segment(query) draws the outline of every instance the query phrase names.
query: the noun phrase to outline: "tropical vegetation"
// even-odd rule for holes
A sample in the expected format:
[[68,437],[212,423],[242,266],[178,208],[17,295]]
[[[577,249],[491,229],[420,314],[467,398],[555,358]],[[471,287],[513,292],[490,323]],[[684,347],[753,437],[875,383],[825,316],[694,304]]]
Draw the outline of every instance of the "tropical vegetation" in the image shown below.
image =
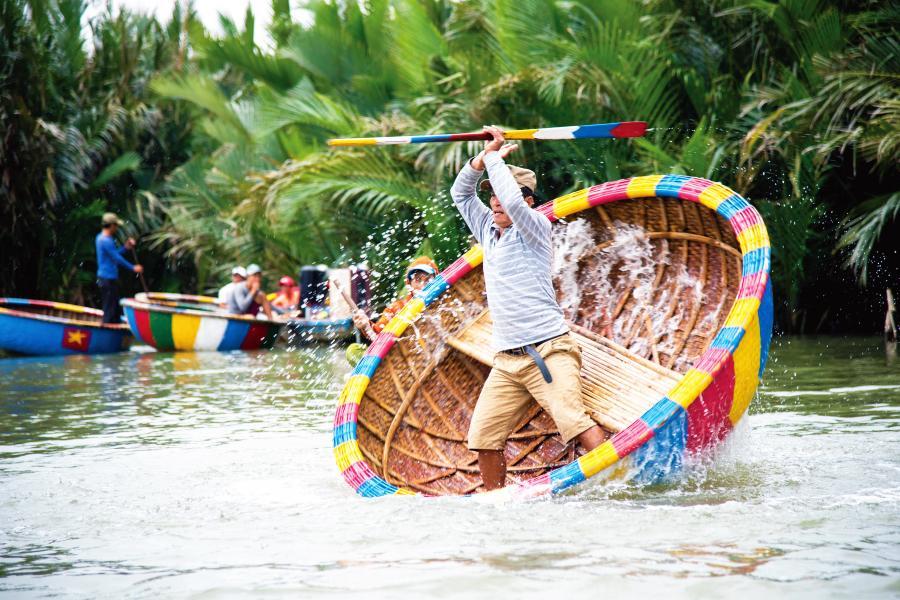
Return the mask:
[[292,10],[287,0],[273,0],[268,39],[254,39],[254,15],[248,10],[243,26],[222,18],[223,35],[212,36],[189,9],[177,9],[166,24],[142,15],[108,12],[80,28],[83,1],[10,1],[3,4],[0,115],[7,133],[0,148],[1,242],[11,258],[0,269],[0,293],[77,298],[90,294],[90,242],[98,215],[110,207],[127,215],[150,263],[150,287],[190,291],[218,286],[231,263],[256,261],[275,274],[313,263],[336,265],[367,261],[379,275],[381,301],[390,297],[405,259],[424,251],[446,265],[468,244],[468,235],[443,192],[476,144],[446,144],[334,151],[323,144],[330,137],[467,131],[486,123],[515,128],[645,119],[653,128],[645,139],[523,144],[517,160],[536,169],[544,196],[551,197],[600,181],[648,173],[682,173],[720,180],[751,199],[765,216],[775,245],[773,273],[781,330],[866,329],[874,322],[885,288],[900,280],[898,165],[900,154],[900,8],[896,3],[811,0],[578,0],[311,0]]

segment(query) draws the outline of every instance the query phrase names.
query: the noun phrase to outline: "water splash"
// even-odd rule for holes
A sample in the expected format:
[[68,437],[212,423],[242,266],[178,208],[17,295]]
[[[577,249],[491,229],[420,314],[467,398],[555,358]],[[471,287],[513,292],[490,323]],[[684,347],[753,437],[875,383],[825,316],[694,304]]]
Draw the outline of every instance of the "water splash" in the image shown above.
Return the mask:
[[[684,341],[679,331],[697,305],[705,300],[702,283],[688,272],[683,264],[672,265],[668,243],[664,240],[655,243],[641,226],[615,221],[613,238],[597,245],[598,236],[590,222],[584,219],[575,219],[553,229],[554,260],[553,265],[559,301],[565,317],[625,345],[634,353],[647,357],[655,353],[677,356],[673,365],[677,369],[685,367],[688,357],[678,356]],[[657,280],[662,273],[664,268],[665,279],[675,285],[662,287]],[[690,302],[678,301],[689,297]]]

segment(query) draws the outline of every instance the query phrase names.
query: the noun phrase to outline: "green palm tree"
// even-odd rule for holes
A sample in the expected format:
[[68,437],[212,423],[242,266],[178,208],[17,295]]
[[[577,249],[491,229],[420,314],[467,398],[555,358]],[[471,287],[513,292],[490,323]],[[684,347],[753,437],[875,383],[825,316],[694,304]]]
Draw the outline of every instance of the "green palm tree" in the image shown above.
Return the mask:
[[4,173],[0,187],[0,211],[5,225],[0,230],[0,242],[8,259],[0,269],[0,286],[3,292],[82,301],[93,292],[93,235],[102,213],[107,210],[136,215],[142,192],[154,190],[168,171],[186,158],[185,132],[191,129],[185,118],[170,106],[147,104],[147,87],[153,73],[173,67],[183,50],[179,36],[182,23],[193,18],[177,9],[167,27],[154,19],[125,11],[105,13],[90,21],[90,50],[83,26],[84,0],[56,0],[44,2],[8,1],[0,6],[0,55],[0,122],[5,133],[0,158]]
[[[316,0],[307,5],[313,20],[305,25],[288,24],[287,11],[278,12],[274,51],[259,50],[248,33],[230,25],[221,39],[192,35],[196,60],[180,76],[160,78],[153,88],[164,98],[194,113],[210,152],[172,179],[170,193],[159,198],[167,224],[160,236],[177,256],[193,256],[204,274],[233,260],[266,260],[284,269],[306,262],[349,262],[367,258],[385,273],[417,251],[429,250],[445,263],[466,245],[466,233],[443,193],[464,161],[478,150],[478,144],[451,144],[334,151],[323,146],[327,137],[429,133],[467,130],[485,123],[517,128],[637,119],[649,120],[653,130],[642,140],[524,143],[515,159],[536,169],[542,191],[548,198],[600,181],[653,172],[685,173],[722,180],[752,199],[769,221],[774,243],[773,276],[786,328],[803,326],[804,296],[816,279],[833,276],[817,257],[829,255],[838,236],[861,279],[880,234],[894,222],[898,129],[896,10],[876,3],[853,8],[824,0],[705,0],[636,4],[626,0],[584,0],[573,4],[550,0],[371,0],[363,4]],[[876,177],[878,194],[856,197],[840,164],[855,160],[852,180]],[[394,247],[377,241],[381,235],[391,235]]]

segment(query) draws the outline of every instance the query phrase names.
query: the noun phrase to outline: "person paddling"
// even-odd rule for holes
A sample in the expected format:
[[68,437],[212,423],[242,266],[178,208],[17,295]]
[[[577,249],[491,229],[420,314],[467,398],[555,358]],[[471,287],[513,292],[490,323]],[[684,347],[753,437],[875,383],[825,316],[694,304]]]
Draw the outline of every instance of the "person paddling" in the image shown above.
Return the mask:
[[[408,265],[405,278],[408,290],[407,294],[397,299],[382,312],[378,320],[372,321],[364,311],[359,309],[354,312],[353,317],[354,324],[369,341],[373,341],[375,336],[380,333],[395,315],[402,310],[404,306],[425,288],[440,271],[437,265],[430,257],[422,256],[415,259]],[[346,351],[346,356],[350,365],[355,366],[364,354],[368,346],[367,344],[355,343],[349,345]]]
[[122,267],[139,274],[143,272],[143,267],[139,264],[132,264],[122,256],[127,251],[133,249],[136,245],[134,238],[128,238],[124,245],[118,246],[115,240],[115,235],[121,222],[115,213],[108,212],[103,215],[101,221],[102,231],[95,237],[95,245],[97,260],[97,281],[100,289],[103,314],[103,323],[119,323],[121,316],[120,297],[118,283],[118,268]]
[[[483,267],[487,299],[493,322],[494,363],[475,406],[468,433],[468,448],[477,452],[484,487],[489,490],[504,487],[506,478],[505,446],[514,426],[525,416],[532,398],[552,417],[565,444],[577,439],[588,452],[605,441],[606,433],[589,416],[581,400],[581,350],[570,334],[557,301],[552,279],[551,224],[546,217],[534,209],[536,178],[533,171],[505,164],[504,159],[518,148],[517,144],[506,144],[502,130],[486,125],[483,130],[491,135],[482,152],[464,165],[450,191],[452,199],[474,237],[482,245],[484,253]],[[490,196],[490,209],[476,196],[476,186],[486,168],[488,179],[482,182],[482,190]]]
[[436,263],[430,257],[422,256],[413,260],[407,268],[405,279],[408,290],[407,294],[397,299],[383,311],[377,321],[371,321],[364,311],[358,310],[352,315],[355,326],[365,333],[367,325],[371,325],[371,329],[377,334],[381,332],[394,316],[432,281],[439,271]]

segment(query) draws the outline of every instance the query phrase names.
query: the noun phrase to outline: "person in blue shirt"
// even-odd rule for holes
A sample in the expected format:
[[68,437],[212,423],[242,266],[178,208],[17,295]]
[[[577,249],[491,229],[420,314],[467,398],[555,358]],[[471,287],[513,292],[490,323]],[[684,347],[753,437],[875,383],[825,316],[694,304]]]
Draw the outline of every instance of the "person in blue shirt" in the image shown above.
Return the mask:
[[95,237],[95,245],[97,257],[97,278],[101,293],[103,316],[103,323],[119,323],[121,312],[119,303],[118,270],[120,266],[139,274],[143,272],[143,267],[138,264],[133,265],[124,258],[123,253],[135,247],[135,239],[129,238],[122,247],[116,244],[115,235],[121,222],[115,213],[105,213],[102,218],[102,231]]

